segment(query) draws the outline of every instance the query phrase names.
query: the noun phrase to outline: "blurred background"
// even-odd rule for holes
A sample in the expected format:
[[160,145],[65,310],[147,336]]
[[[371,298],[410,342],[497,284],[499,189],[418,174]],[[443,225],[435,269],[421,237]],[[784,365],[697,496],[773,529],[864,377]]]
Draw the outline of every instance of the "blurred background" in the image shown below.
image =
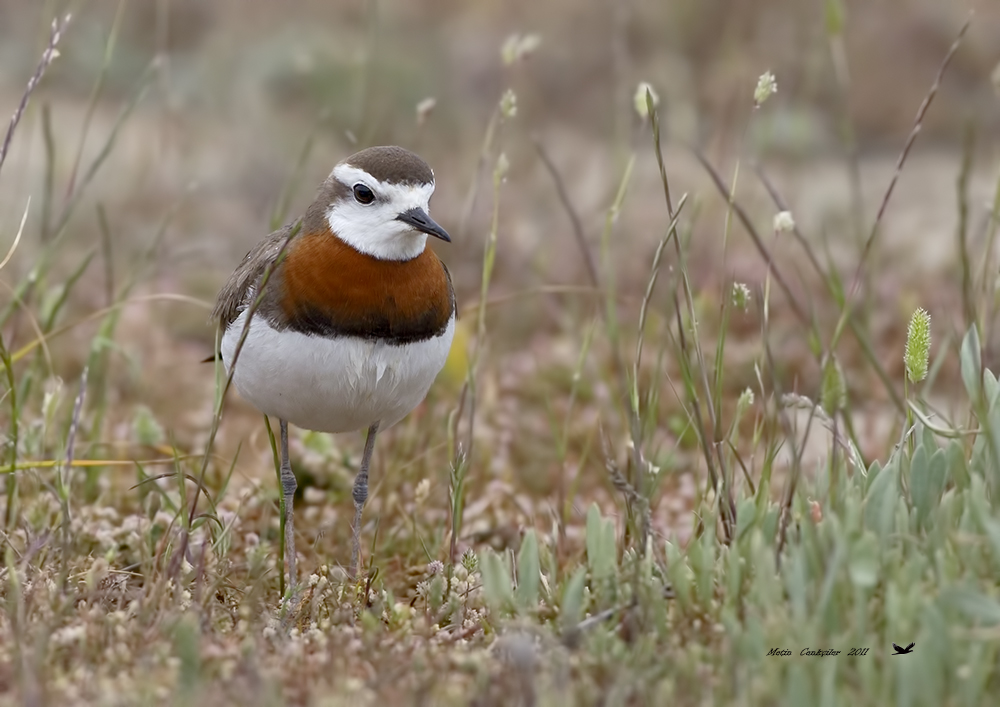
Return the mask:
[[[722,259],[725,204],[690,149],[696,147],[730,184],[739,159],[737,198],[767,235],[776,209],[751,168],[760,163],[819,252],[850,276],[916,114],[971,7],[975,18],[945,77],[883,221],[868,294],[875,343],[890,346],[885,365],[898,376],[902,365],[898,347],[910,312],[917,305],[945,314],[959,310],[956,185],[967,146],[970,238],[982,238],[996,182],[1000,131],[1000,3],[957,0],[585,0],[366,0],[213,0],[84,1],[4,0],[0,5],[0,114],[12,114],[42,53],[53,16],[73,12],[56,60],[32,99],[0,178],[0,233],[6,250],[31,197],[26,234],[1,277],[9,285],[21,281],[51,236],[43,220],[48,154],[53,154],[50,210],[57,215],[87,178],[87,189],[73,209],[55,271],[70,274],[87,252],[105,252],[85,270],[65,318],[74,322],[101,308],[134,275],[133,297],[166,293],[192,299],[126,306],[115,338],[108,390],[125,421],[141,403],[182,440],[203,440],[212,406],[212,371],[196,362],[211,352],[213,333],[206,316],[218,288],[252,244],[269,232],[272,220],[295,218],[337,160],[366,145],[395,142],[421,153],[437,172],[433,214],[456,238],[438,250],[453,271],[461,305],[476,305],[482,258],[493,210],[492,170],[501,151],[510,163],[500,201],[497,265],[492,286],[483,406],[500,438],[546,422],[543,401],[552,361],[564,382],[579,352],[582,325],[590,315],[588,295],[548,290],[589,284],[572,225],[538,147],[553,161],[596,258],[601,230],[630,155],[636,162],[610,244],[626,326],[634,326],[652,255],[668,221],[649,126],[636,112],[634,97],[639,82],[649,82],[659,96],[667,171],[675,196],[689,192],[690,272],[711,326],[712,302],[734,279],[759,287],[767,270],[741,227],[734,226]],[[49,343],[55,373],[70,379],[79,374],[97,323],[73,327]],[[256,413],[236,401],[220,441],[229,450],[251,430],[262,470],[269,462]],[[781,366],[790,386],[814,387],[818,375],[802,336],[788,336]],[[753,382],[753,343],[737,357],[729,384],[737,392]],[[779,90],[764,106],[754,111],[753,92],[758,76],[770,69]],[[796,327],[779,296],[773,304],[777,345]],[[881,396],[863,373],[850,381],[855,402]],[[22,316],[6,334],[16,347],[32,339],[31,323]],[[508,89],[516,96],[516,115],[498,120],[498,103]],[[770,245],[788,263],[802,257],[785,239]],[[750,317],[731,324],[752,342],[759,324]],[[91,179],[86,170],[113,136],[114,145]],[[823,292],[804,269],[793,287]],[[526,433],[514,454],[532,454],[532,436]],[[535,395],[537,417],[518,417]],[[669,312],[666,294],[652,301],[657,312]],[[582,425],[608,421],[581,413]]]

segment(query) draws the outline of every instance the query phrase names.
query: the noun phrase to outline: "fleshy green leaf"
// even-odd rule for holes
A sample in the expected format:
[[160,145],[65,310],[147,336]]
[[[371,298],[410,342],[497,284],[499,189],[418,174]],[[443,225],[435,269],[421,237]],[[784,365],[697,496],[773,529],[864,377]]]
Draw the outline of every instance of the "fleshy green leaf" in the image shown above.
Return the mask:
[[899,469],[898,460],[895,456],[878,474],[870,486],[865,501],[865,526],[882,536],[891,531],[896,501],[900,498],[898,483]]
[[561,608],[562,623],[565,628],[575,627],[581,620],[585,609],[583,602],[586,577],[586,569],[580,566],[566,584],[563,594]]
[[985,626],[992,626],[1000,624],[1000,602],[968,587],[950,587],[942,593],[941,600],[944,604],[958,611],[971,620]]
[[518,563],[517,570],[518,584],[514,595],[519,607],[530,609],[537,606],[539,597],[540,572],[538,542],[534,529],[529,529],[523,538],[518,557]]
[[506,565],[497,553],[491,550],[487,550],[480,558],[479,564],[482,577],[484,594],[487,602],[494,611],[501,610],[510,605],[513,597],[510,578]]
[[953,438],[946,449],[946,468],[952,481],[958,489],[967,489],[970,483],[968,465],[966,458],[966,453],[962,443]]
[[852,545],[849,563],[849,574],[854,585],[860,588],[869,588],[878,583],[880,563],[879,559],[878,540],[872,532],[867,531]]
[[960,353],[960,365],[962,378],[967,392],[974,404],[979,401],[981,392],[981,374],[982,370],[980,341],[976,326],[974,323],[969,329],[962,342]]
[[687,609],[691,605],[689,571],[684,557],[676,545],[668,542],[666,546],[667,576],[673,589],[679,605],[683,608]]
[[598,505],[594,502],[589,509],[587,519],[587,536],[586,540],[587,548],[588,564],[593,578],[601,579],[613,576],[616,563],[615,531],[613,522],[602,518]]
[[914,456],[911,468],[911,497],[917,512],[917,521],[918,527],[922,527],[927,521],[933,510],[940,502],[944,489],[947,473],[945,452],[941,450],[936,451],[933,455],[928,458],[925,447],[920,446]]

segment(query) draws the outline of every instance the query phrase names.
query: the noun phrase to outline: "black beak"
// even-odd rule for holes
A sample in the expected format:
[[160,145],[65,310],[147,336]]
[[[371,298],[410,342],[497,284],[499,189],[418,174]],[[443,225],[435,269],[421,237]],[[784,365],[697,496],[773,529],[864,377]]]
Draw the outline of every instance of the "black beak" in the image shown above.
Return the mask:
[[446,242],[452,242],[449,234],[439,225],[421,208],[413,208],[398,215],[397,220],[401,221],[411,226],[416,230],[438,238]]

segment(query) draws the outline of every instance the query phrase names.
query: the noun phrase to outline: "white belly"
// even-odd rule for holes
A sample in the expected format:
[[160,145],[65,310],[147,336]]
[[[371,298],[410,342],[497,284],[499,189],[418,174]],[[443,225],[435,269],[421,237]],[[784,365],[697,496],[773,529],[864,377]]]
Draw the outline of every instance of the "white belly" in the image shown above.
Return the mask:
[[[350,337],[325,338],[287,330],[278,332],[259,316],[255,316],[237,362],[233,383],[242,396],[265,414],[282,419],[301,428],[324,432],[345,432],[363,429],[380,420],[382,430],[396,423],[421,402],[447,358],[454,333],[454,315],[441,335],[421,342],[396,345]],[[246,317],[245,310],[228,328],[222,337],[222,358],[228,372]]]

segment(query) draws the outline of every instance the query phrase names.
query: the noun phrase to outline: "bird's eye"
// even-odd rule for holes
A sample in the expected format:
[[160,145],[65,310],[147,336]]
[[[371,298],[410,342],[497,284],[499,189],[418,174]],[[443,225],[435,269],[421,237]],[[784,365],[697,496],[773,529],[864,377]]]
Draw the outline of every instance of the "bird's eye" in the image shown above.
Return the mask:
[[364,184],[358,183],[353,188],[353,193],[356,200],[357,201],[362,204],[370,204],[375,200],[375,196],[372,190]]

